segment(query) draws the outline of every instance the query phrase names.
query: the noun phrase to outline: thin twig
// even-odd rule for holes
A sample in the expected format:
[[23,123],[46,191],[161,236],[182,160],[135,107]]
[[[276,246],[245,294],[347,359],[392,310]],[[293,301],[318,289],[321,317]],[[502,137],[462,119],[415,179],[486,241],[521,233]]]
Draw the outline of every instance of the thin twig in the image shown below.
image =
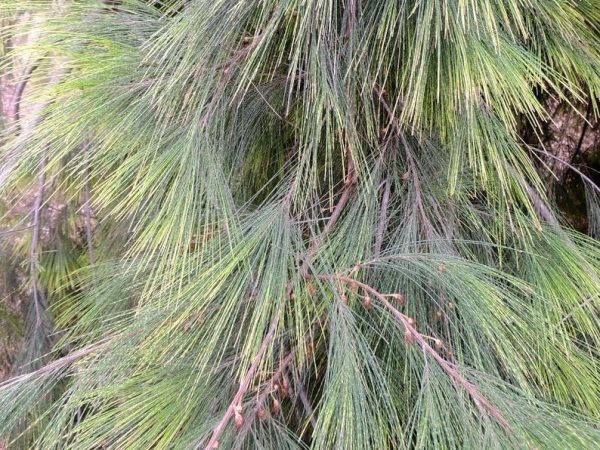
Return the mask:
[[[351,149],[349,147],[346,152],[347,162],[347,172],[344,184],[344,189],[339,200],[335,206],[333,212],[325,226],[320,236],[321,239],[327,236],[336,224],[349,200],[357,180],[357,176],[353,157]],[[317,241],[313,241],[313,250],[316,250],[318,244]]]
[[[14,145],[4,158],[3,164],[0,168],[0,187],[1,187],[17,165],[18,159],[36,128],[42,120],[47,108],[51,105],[54,99],[51,98],[34,106],[28,115],[24,125],[20,127],[20,132]],[[70,70],[64,67],[67,65],[63,62],[51,77],[47,84],[48,88],[52,88],[59,84]]]
[[525,181],[521,179],[521,183],[527,193],[529,197],[532,202],[535,209],[539,215],[557,230],[562,230],[559,222],[555,216],[537,192]]
[[592,102],[590,101],[587,106],[584,121],[578,143],[572,155],[570,162],[572,164],[575,160],[581,151],[582,146],[586,133],[588,129],[590,116],[592,111]]
[[553,328],[555,328],[563,324],[580,310],[599,298],[600,298],[598,293],[595,294],[588,297],[581,302],[576,306],[571,309],[557,324],[555,324]]
[[396,134],[400,139],[404,148],[409,169],[415,190],[415,203],[423,225],[425,228],[424,230],[427,237],[431,237],[431,224],[425,212],[423,199],[422,196],[422,188],[415,159],[412,153],[411,147],[402,129],[396,120],[395,113],[384,98],[384,93],[376,87],[374,87],[374,91],[378,100],[381,104],[388,115],[389,119],[389,123],[393,128]]
[[92,353],[102,349],[109,344],[111,340],[108,338],[75,351],[44,366],[34,371],[10,378],[10,379],[0,384],[0,391],[9,388],[14,385],[33,377],[46,374],[70,364]]
[[383,305],[402,325],[406,332],[410,334],[419,345],[423,351],[427,353],[433,357],[444,371],[457,383],[463,387],[470,396],[480,412],[488,412],[506,431],[512,431],[512,428],[499,409],[488,401],[477,387],[472,383],[463,377],[457,369],[456,365],[446,360],[433,348],[429,344],[422,334],[417,331],[410,318],[399,311],[389,302],[385,296],[375,289],[370,286],[355,279],[344,275],[333,275],[331,276],[323,275],[322,278],[334,278],[338,280],[358,287],[372,295],[380,301]]
[[257,353],[254,357],[251,365],[249,369],[241,380],[239,388],[221,420],[214,428],[211,437],[205,447],[206,450],[213,450],[218,448],[218,441],[221,435],[224,431],[229,421],[233,416],[237,407],[241,406],[242,399],[246,392],[256,371],[259,367],[263,357],[274,338],[275,337],[280,315],[278,313],[273,320],[267,334],[263,340]]
[[22,76],[21,81],[17,84],[14,95],[13,100],[13,116],[19,131],[20,129],[20,108],[23,97],[23,94],[32,74],[37,68],[39,64],[34,64],[27,67]]
[[0,237],[14,233],[30,230],[33,227],[31,226],[26,226],[28,227],[16,228],[15,228],[3,231],[0,231]]
[[84,180],[84,187],[83,191],[84,197],[84,212],[85,220],[86,238],[90,265],[93,265],[95,261],[95,257],[93,245],[93,234],[91,222],[92,222],[92,211],[90,199],[90,186],[89,163],[89,150],[90,144],[87,140],[83,145],[84,157],[85,157]]
[[379,257],[382,247],[384,234],[387,227],[388,221],[387,215],[391,190],[391,184],[388,176],[384,182],[384,191],[381,203],[380,214],[378,224],[373,251],[373,258]]
[[546,151],[542,151],[532,146],[526,146],[532,150],[538,153],[542,154],[551,158],[565,165],[570,169],[577,173],[580,177],[589,183],[593,189],[600,193],[600,189],[593,180],[586,175],[575,166],[564,160]]
[[548,207],[546,203],[532,186],[514,168],[510,168],[511,173],[524,188],[538,215],[552,226],[555,230],[564,235],[565,234],[560,225],[559,221]]
[[39,260],[38,249],[40,240],[41,228],[41,216],[43,207],[45,186],[46,182],[46,154],[43,157],[39,178],[39,188],[35,195],[35,199],[32,212],[33,216],[32,223],[32,236],[30,254],[30,272],[33,300],[33,305],[35,313],[35,330],[43,326],[42,313],[42,309],[46,307],[46,300],[39,285],[38,273],[39,265]]
[[260,408],[264,408],[267,398],[274,390],[274,382],[282,377],[283,374],[291,362],[294,354],[291,351],[281,362],[277,370],[273,374],[270,379],[266,382],[265,387],[259,395],[256,401],[256,403],[250,414],[244,422],[244,424],[240,430],[235,449],[236,450],[240,449],[248,433],[251,429]]
[[313,429],[316,429],[317,423],[314,412],[314,410],[309,400],[306,392],[302,383],[300,379],[295,379],[294,384],[296,387],[298,395],[302,403],[311,423]]
[[347,171],[344,183],[344,188],[340,197],[334,208],[332,213],[322,231],[319,235],[314,237],[308,249],[300,270],[301,274],[305,277],[308,273],[310,260],[318,251],[320,244],[323,240],[331,231],[339,219],[351,196],[357,181],[357,177],[354,160],[350,148],[346,149],[347,167]]
[[357,9],[356,0],[348,0],[348,3],[346,9],[348,15],[347,24],[347,29],[344,38],[351,40],[355,26],[357,18]]

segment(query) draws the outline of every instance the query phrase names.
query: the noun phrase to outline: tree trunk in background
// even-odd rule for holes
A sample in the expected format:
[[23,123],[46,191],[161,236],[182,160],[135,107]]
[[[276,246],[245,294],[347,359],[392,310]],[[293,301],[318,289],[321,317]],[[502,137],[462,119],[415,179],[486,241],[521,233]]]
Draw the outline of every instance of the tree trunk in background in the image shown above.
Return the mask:
[[586,176],[593,180],[596,184],[600,184],[600,123],[595,119],[588,108],[578,108],[580,113],[575,113],[570,105],[550,98],[547,103],[549,112],[552,119],[544,125],[541,140],[543,148],[549,155],[543,154],[537,155],[550,170],[546,174],[545,179],[549,197],[555,200],[568,221],[579,231],[586,232],[588,228],[588,223],[586,211],[585,187],[580,175],[576,171],[580,171]]
[[[24,313],[27,309],[27,298],[18,288],[22,281],[21,276],[8,265],[3,263],[0,269],[2,273],[0,280],[0,298],[5,300],[0,307],[0,359],[0,381],[6,379],[14,369],[15,359],[21,346],[22,330],[22,323],[24,319]],[[16,122],[15,110],[15,104],[18,100],[19,80],[15,78],[14,72],[19,73],[27,71],[28,62],[23,58],[11,58],[12,70],[5,73],[0,73],[0,129],[14,126]],[[0,42],[0,56],[4,56],[13,49],[34,42],[35,36],[31,33],[12,37]],[[18,215],[31,209],[33,202],[33,195],[24,195],[22,201],[13,206],[14,211],[10,211],[3,218],[5,224],[9,222],[12,215]],[[32,20],[31,14],[26,13],[16,17],[0,17],[0,26],[11,25],[16,22],[24,25]],[[0,239],[9,241],[9,245],[14,245],[23,236],[21,232],[0,234]],[[28,109],[23,103],[20,108],[21,117],[28,114]],[[0,254],[3,261],[7,261],[8,255]],[[27,89],[21,92],[25,101]],[[0,441],[0,450],[4,449]],[[5,225],[1,231],[5,232]]]

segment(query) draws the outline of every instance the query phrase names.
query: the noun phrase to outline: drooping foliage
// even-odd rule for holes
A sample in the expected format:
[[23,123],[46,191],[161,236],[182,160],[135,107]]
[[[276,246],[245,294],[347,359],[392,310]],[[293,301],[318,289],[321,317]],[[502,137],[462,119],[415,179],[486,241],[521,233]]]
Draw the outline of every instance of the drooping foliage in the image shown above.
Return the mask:
[[[15,448],[84,449],[250,448],[255,449],[593,449],[600,441],[600,322],[600,249],[594,238],[573,232],[554,214],[532,156],[518,133],[549,120],[543,99],[549,96],[571,104],[589,104],[595,118],[600,112],[600,6],[596,0],[264,0],[82,1],[0,0],[1,11],[8,16],[29,11],[35,43],[18,49],[34,69],[14,74],[28,84],[27,107],[19,121],[4,128],[0,180],[9,213],[31,191],[35,198],[13,226],[23,236],[10,248],[14,265],[20,262],[30,311],[19,373],[0,385],[0,436]],[[597,215],[597,187],[589,186],[590,210]],[[4,27],[5,37],[26,32],[21,27]],[[10,53],[2,68],[10,71]]]

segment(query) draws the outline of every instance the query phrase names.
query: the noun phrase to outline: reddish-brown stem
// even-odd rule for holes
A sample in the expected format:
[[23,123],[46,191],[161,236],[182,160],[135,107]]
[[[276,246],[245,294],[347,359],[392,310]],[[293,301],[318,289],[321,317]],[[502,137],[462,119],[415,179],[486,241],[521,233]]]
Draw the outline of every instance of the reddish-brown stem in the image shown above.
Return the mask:
[[463,387],[469,395],[477,407],[482,413],[486,412],[496,419],[500,425],[508,431],[512,431],[512,428],[499,409],[492,404],[484,396],[476,386],[463,377],[457,369],[455,364],[451,363],[445,359],[433,348],[429,344],[422,334],[417,331],[411,319],[399,311],[389,302],[385,296],[375,289],[370,286],[355,279],[344,275],[323,275],[322,278],[333,278],[357,287],[368,293],[379,300],[384,307],[402,324],[403,328],[413,336],[415,340],[424,352],[428,353],[453,380],[455,382]]
[[224,431],[229,421],[234,414],[235,408],[241,405],[241,402],[249,386],[256,371],[259,367],[263,357],[276,334],[277,328],[279,321],[279,314],[277,314],[273,320],[267,334],[263,340],[259,349],[253,360],[249,369],[241,380],[239,388],[221,420],[214,428],[211,437],[205,447],[206,450],[213,450],[218,447],[218,439]]
[[308,271],[310,260],[317,252],[322,241],[331,231],[339,219],[351,196],[355,186],[357,179],[354,160],[351,150],[349,148],[346,150],[347,166],[347,171],[344,183],[344,188],[340,197],[334,208],[332,213],[322,231],[318,237],[314,237],[306,253],[306,256],[300,269],[301,274],[304,276],[308,275]]
[[273,374],[270,379],[266,382],[265,387],[258,396],[255,407],[251,411],[250,415],[245,418],[244,424],[240,431],[237,445],[235,449],[241,448],[246,436],[251,429],[260,408],[264,406],[269,395],[273,392],[274,388],[273,386],[275,381],[280,379],[286,370],[292,360],[293,353],[289,353],[281,362],[277,370]]
[[303,385],[299,379],[294,380],[294,384],[296,387],[298,395],[302,403],[311,423],[313,429],[316,429],[317,422],[315,417],[314,410],[309,400]]

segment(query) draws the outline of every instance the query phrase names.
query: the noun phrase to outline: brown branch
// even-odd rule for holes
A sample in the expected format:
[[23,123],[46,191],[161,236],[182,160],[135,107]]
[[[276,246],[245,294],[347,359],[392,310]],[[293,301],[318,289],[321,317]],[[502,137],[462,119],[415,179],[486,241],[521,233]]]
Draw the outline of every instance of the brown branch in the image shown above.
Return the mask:
[[237,444],[235,450],[240,449],[258,414],[261,408],[265,408],[265,404],[268,396],[275,390],[274,385],[276,380],[280,379],[286,370],[292,360],[293,354],[291,351],[281,362],[277,370],[273,374],[270,379],[266,382],[265,387],[259,395],[256,401],[256,405],[252,410],[250,414],[245,420],[243,425],[240,430]]
[[564,165],[568,168],[576,173],[585,181],[596,191],[600,194],[600,188],[591,178],[586,175],[574,165],[546,151],[540,150],[532,146],[526,145],[531,150],[544,155],[551,158]]
[[333,278],[357,287],[368,293],[379,300],[383,305],[402,325],[408,338],[416,341],[423,351],[433,357],[440,366],[457,384],[461,385],[470,396],[477,407],[482,413],[486,412],[494,418],[506,431],[512,431],[512,428],[499,409],[488,401],[477,387],[472,383],[463,377],[457,369],[456,365],[446,360],[433,348],[429,344],[422,334],[417,331],[414,325],[414,320],[398,311],[387,299],[383,294],[366,284],[344,275],[335,275],[331,276],[323,275],[322,278]]
[[20,109],[24,91],[29,81],[32,74],[37,68],[39,64],[34,64],[27,67],[22,76],[21,81],[17,84],[13,98],[13,117],[17,126],[20,130],[19,120],[20,122]]
[[92,212],[90,196],[89,151],[90,144],[87,140],[83,145],[84,157],[85,157],[84,180],[84,187],[83,191],[84,199],[84,206],[83,204],[85,220],[86,238],[90,265],[94,264],[95,260],[95,257],[93,245],[92,216]]
[[556,217],[548,207],[544,201],[540,196],[526,181],[519,177],[522,185],[530,199],[533,204],[534,208],[541,218],[548,222],[551,226],[560,232],[562,231],[559,221]]
[[551,210],[548,207],[546,203],[538,193],[524,178],[518,171],[513,168],[510,168],[510,173],[512,174],[525,190],[538,216],[543,219],[554,228],[554,230],[566,237],[566,235],[562,229],[558,220]]
[[356,22],[357,18],[357,9],[356,0],[348,0],[346,9],[348,14],[347,25],[347,29],[344,38],[349,40],[352,37]]
[[[239,388],[221,420],[213,430],[211,438],[205,447],[206,450],[213,450],[218,448],[219,442],[218,440],[224,431],[228,423],[236,413],[241,414],[241,405],[243,398],[249,387],[252,379],[268,347],[275,337],[276,330],[280,315],[278,314],[273,321],[270,329],[263,341],[259,350],[255,356],[250,368],[243,378]],[[241,444],[251,427],[258,410],[264,403],[267,397],[272,391],[273,381],[280,378],[292,360],[293,352],[291,351],[281,362],[278,368],[274,373],[267,384],[267,388],[259,395],[256,405],[250,418],[244,424],[240,431],[241,435],[238,440]],[[290,280],[287,287],[286,298],[289,299],[292,293],[292,284]]]
[[38,329],[43,326],[42,309],[46,307],[46,300],[39,285],[38,271],[39,265],[39,260],[38,249],[40,241],[41,227],[41,216],[43,208],[45,186],[46,184],[46,154],[43,157],[39,178],[39,187],[36,193],[32,212],[33,216],[32,223],[32,236],[30,254],[30,272],[33,300],[33,304],[35,315],[35,328]]
[[80,359],[107,346],[112,341],[106,337],[105,339],[75,351],[44,366],[32,372],[26,373],[12,378],[0,384],[0,391],[9,388],[14,385],[24,381],[34,376],[47,374],[75,362]]
[[403,131],[398,123],[397,123],[394,112],[385,99],[384,92],[376,87],[374,87],[374,91],[378,100],[381,104],[388,115],[390,124],[394,130],[396,134],[400,139],[405,150],[406,157],[410,173],[415,189],[415,203],[422,222],[425,228],[425,234],[429,237],[431,234],[431,224],[425,212],[423,199],[422,196],[422,188],[414,156],[412,152],[411,147]]
[[275,337],[280,315],[278,313],[273,320],[267,334],[263,340],[257,353],[254,357],[251,366],[242,379],[239,387],[233,399],[222,418],[213,430],[211,437],[205,447],[206,450],[213,450],[217,448],[219,444],[218,440],[225,429],[229,421],[233,416],[237,408],[241,406],[241,402],[251,382],[255,372],[259,367],[263,357],[272,341]]
[[[353,156],[351,151],[348,147],[347,152],[347,172],[344,184],[344,189],[341,196],[334,209],[332,214],[329,219],[320,236],[321,239],[329,234],[339,219],[342,212],[349,200],[357,180],[357,176]],[[318,245],[317,241],[313,241],[313,248],[315,252]]]
[[[289,366],[292,361],[294,353],[297,349],[292,349],[281,361],[278,368],[265,384],[265,388],[260,393],[257,398],[255,405],[250,415],[243,423],[237,441],[236,450],[240,449],[257,416],[262,420],[266,419],[266,410],[265,405],[268,395],[272,393],[275,389],[275,382],[283,378],[287,379],[287,373],[289,370]],[[298,394],[314,429],[316,426],[316,421],[313,409],[307,397],[301,382],[298,378],[294,377],[294,383],[297,389]],[[261,419],[258,414],[262,407],[264,416]],[[308,333],[304,341],[308,341],[312,333]],[[316,321],[312,326],[316,327],[321,321]]]
[[384,191],[382,200],[381,205],[380,213],[373,251],[373,258],[379,257],[382,247],[384,234],[387,227],[388,221],[387,215],[391,190],[391,183],[388,177],[384,182]]
[[332,214],[329,218],[325,226],[319,236],[314,237],[306,253],[306,255],[300,269],[301,274],[304,276],[308,275],[310,260],[317,252],[322,241],[331,231],[338,221],[352,194],[357,181],[357,176],[352,151],[348,148],[346,151],[347,165],[347,171],[344,183],[344,188],[340,197],[333,210]]
[[303,385],[300,379],[294,379],[294,383],[297,389],[297,392],[300,399],[312,425],[313,429],[316,429],[317,424],[313,408],[309,400]]
[[[33,106],[31,111],[24,123],[20,128],[20,132],[16,140],[13,148],[11,148],[4,158],[3,164],[0,168],[0,187],[3,184],[17,165],[18,159],[36,128],[42,120],[46,110],[52,103],[55,99],[51,98],[45,101]],[[67,65],[63,62],[51,77],[47,84],[48,88],[54,87],[60,83],[70,70],[63,66]]]
[[[299,178],[296,173],[293,179],[290,188],[288,192],[283,199],[283,203],[289,208],[291,204],[293,198],[297,191]],[[286,159],[284,165],[286,167],[292,164],[293,158],[295,158],[298,152],[298,143],[296,140],[293,145],[289,149],[287,152]]]
[[578,157],[582,149],[583,142],[587,131],[590,124],[590,118],[592,111],[593,107],[592,106],[592,102],[590,101],[587,106],[584,121],[578,143],[570,159],[570,163],[574,163],[576,158]]

